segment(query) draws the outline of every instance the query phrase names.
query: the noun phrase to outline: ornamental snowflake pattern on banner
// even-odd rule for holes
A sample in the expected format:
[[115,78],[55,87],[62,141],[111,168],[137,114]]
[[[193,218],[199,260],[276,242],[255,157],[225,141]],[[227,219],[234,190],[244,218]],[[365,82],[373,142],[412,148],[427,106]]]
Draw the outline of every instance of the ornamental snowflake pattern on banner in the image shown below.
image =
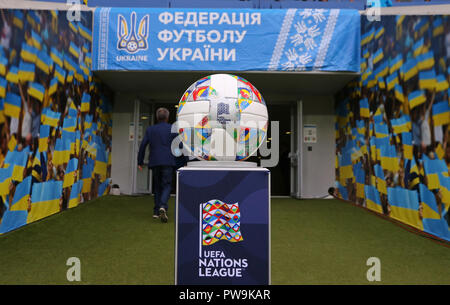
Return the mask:
[[300,11],[292,16],[286,23],[285,28],[287,39],[283,59],[281,66],[283,70],[292,71],[299,71],[310,70],[316,66],[324,60],[335,25],[337,17],[335,10],[315,9],[306,9]]
[[214,199],[202,204],[201,203],[202,211],[202,245],[206,246],[211,245],[223,239],[232,242],[239,242],[243,240],[240,230],[240,214],[239,203],[228,204],[216,199]]

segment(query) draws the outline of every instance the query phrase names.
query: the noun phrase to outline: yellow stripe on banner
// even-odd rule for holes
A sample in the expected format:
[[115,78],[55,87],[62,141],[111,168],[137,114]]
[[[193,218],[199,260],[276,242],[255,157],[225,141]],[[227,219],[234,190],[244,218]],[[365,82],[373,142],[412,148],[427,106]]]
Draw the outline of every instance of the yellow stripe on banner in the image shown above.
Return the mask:
[[48,138],[40,138],[39,141],[39,152],[42,152],[47,151],[48,147]]
[[430,190],[434,189],[438,189],[440,186],[439,178],[437,173],[433,173],[435,174],[428,174],[426,175],[427,179],[427,185]]
[[17,141],[15,137],[13,135],[10,139],[10,141],[8,143],[8,150],[12,152],[13,150],[14,152],[14,150],[17,145]]
[[436,153],[438,158],[441,159],[443,159],[445,155],[445,153],[442,147],[441,143],[438,143],[438,144],[435,150]]
[[106,176],[107,166],[106,162],[95,161],[94,173],[98,174],[102,176]]
[[14,167],[11,179],[13,180],[21,182],[23,181],[23,178],[25,167],[17,165],[14,165]]
[[91,187],[92,179],[90,178],[86,178],[82,180],[83,182],[82,193],[89,193],[91,191]]
[[370,112],[368,108],[360,108],[360,116],[365,118],[369,118],[370,116]]
[[10,211],[26,211],[28,208],[28,200],[30,196],[28,193],[27,195],[26,195],[13,205],[10,207]]
[[7,178],[2,182],[0,184],[0,196],[9,194],[9,187],[11,182],[11,178]]
[[450,207],[450,190],[446,189],[445,187],[441,186],[440,188],[441,200],[444,205],[446,210],[448,210]]
[[436,79],[420,79],[419,82],[419,88],[422,89],[428,89],[432,90],[435,89],[436,85]]
[[4,113],[7,117],[8,116],[16,118],[19,118],[20,114],[21,108],[14,105],[8,104],[9,103],[4,103]]
[[78,197],[69,200],[68,208],[73,208],[77,206],[78,206],[79,202],[79,196],[76,196]]
[[366,202],[366,207],[371,210],[377,212],[381,214],[383,213],[381,205],[376,204],[376,203],[369,199],[367,199]]
[[75,177],[74,175],[76,171],[71,172],[67,173],[64,176],[63,188],[69,187],[73,185],[75,181]]
[[434,219],[439,219],[441,218],[439,214],[427,205],[426,203],[422,202],[422,208],[423,206],[422,215],[423,218]]
[[450,113],[448,112],[444,112],[446,113],[436,114],[438,115],[433,115],[433,121],[435,126],[437,126],[446,125],[450,123]]
[[28,215],[27,219],[27,223],[30,223],[49,216],[59,212],[60,210],[59,203],[59,199],[53,199],[55,200],[44,201],[42,202],[32,203],[31,208],[31,210]]
[[88,112],[90,109],[90,103],[88,102],[83,102],[85,103],[81,103],[80,111],[83,112]]
[[387,195],[387,192],[386,181],[378,177],[376,177],[377,185],[377,190],[381,193]]
[[422,222],[419,217],[419,212],[415,210],[399,207],[391,205],[390,208],[391,210],[390,217],[394,219],[398,220],[414,227],[422,231],[423,231],[423,226]]
[[57,127],[59,122],[59,119],[54,118],[50,118],[46,116],[45,116],[44,120],[44,124],[47,125],[54,127]]
[[347,165],[349,166],[341,166],[340,169],[340,174],[341,178],[346,179],[351,178],[353,175],[353,170],[351,165]]
[[359,198],[364,198],[365,194],[364,189],[364,184],[358,183],[356,183],[356,196]]
[[411,145],[403,145],[403,154],[405,159],[412,160],[413,154],[413,146]]

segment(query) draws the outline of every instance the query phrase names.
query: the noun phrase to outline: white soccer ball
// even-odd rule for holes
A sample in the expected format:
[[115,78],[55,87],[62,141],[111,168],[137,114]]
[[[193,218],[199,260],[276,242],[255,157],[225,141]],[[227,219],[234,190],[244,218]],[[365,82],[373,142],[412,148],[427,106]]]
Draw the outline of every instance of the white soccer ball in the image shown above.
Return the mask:
[[190,151],[195,157],[205,160],[216,160],[221,161],[244,160],[253,155],[265,139],[268,123],[268,114],[264,99],[257,89],[248,81],[240,77],[227,74],[215,74],[202,78],[193,84],[186,90],[178,104],[177,117],[177,126],[184,148]]

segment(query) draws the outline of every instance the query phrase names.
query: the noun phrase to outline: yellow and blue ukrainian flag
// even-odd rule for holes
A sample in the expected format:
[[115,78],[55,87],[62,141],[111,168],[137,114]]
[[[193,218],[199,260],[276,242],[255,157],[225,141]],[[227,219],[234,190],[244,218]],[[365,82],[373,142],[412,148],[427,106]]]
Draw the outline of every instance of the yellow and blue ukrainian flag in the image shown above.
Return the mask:
[[447,80],[443,74],[441,74],[436,77],[436,84],[435,88],[436,92],[444,91],[445,90],[449,89],[449,84]]
[[96,158],[95,162],[94,173],[98,174],[102,177],[106,177],[107,167],[108,158],[108,154],[106,150],[104,150],[104,148],[100,146],[98,146],[96,154]]
[[422,216],[423,230],[428,233],[432,234],[440,238],[450,241],[450,229],[448,224],[444,217],[445,212],[446,208],[440,215],[439,211],[434,194],[424,185],[420,184],[419,186],[421,203],[422,207]]
[[31,33],[31,40],[32,46],[36,48],[37,50],[41,50],[42,46],[42,39],[39,34],[32,30]]
[[58,86],[58,78],[56,77],[54,77],[50,82],[48,90],[48,95],[50,96],[54,94],[57,90]]
[[81,107],[80,111],[83,112],[89,112],[90,108],[90,104],[91,96],[87,93],[83,93],[81,101]]
[[374,172],[376,179],[376,186],[378,191],[383,194],[387,195],[387,185],[385,179],[384,173],[382,168],[379,164],[375,164],[374,167]]
[[402,87],[398,84],[395,84],[394,87],[394,94],[396,99],[403,103],[405,102],[405,98],[404,96]]
[[22,82],[30,81],[34,81],[35,77],[35,65],[31,63],[26,63],[22,61],[19,64],[18,72],[19,80]]
[[416,90],[409,94],[408,97],[409,105],[410,109],[412,109],[419,105],[423,104],[426,100],[425,94],[423,90]]
[[59,51],[56,48],[52,47],[50,51],[50,57],[53,61],[55,63],[61,68],[63,67],[63,57]]
[[386,81],[387,85],[387,90],[391,90],[399,83],[398,81],[398,77],[396,72],[393,73],[387,77]]
[[61,84],[63,84],[65,83],[66,75],[66,71],[62,68],[57,65],[56,67],[55,65],[55,70],[54,74],[55,76]]
[[30,197],[31,191],[31,186],[32,178],[33,177],[29,176],[22,180],[23,181],[17,185],[11,205],[9,209],[9,210],[13,211],[26,210],[28,209],[28,201]]
[[70,194],[68,208],[72,208],[78,206],[79,202],[80,202],[79,198],[83,187],[83,182],[84,181],[80,180],[76,182],[75,182],[72,186]]
[[92,42],[92,31],[88,28],[81,24],[83,23],[79,22],[78,25],[78,30],[81,36],[91,42]]
[[412,136],[411,132],[403,132],[401,135],[402,139],[403,151],[403,156],[405,159],[412,160],[413,158],[413,151],[412,140]]
[[43,101],[44,96],[45,92],[45,88],[40,84],[35,82],[30,82],[29,84],[28,91],[27,91],[29,95],[35,98],[41,102]]
[[47,55],[47,52],[43,50],[39,52],[37,57],[36,60],[36,66],[45,73],[48,74],[49,74],[51,70],[53,65],[51,57]]
[[25,43],[23,43],[22,46],[21,53],[20,51],[20,56],[24,61],[34,63],[36,62],[38,50],[36,48]]
[[379,48],[374,54],[373,60],[373,64],[375,64],[382,60],[384,57],[383,49],[381,48]]
[[94,160],[89,157],[86,158],[86,162],[87,163],[83,164],[82,171],[81,179],[83,182],[82,191],[80,192],[84,193],[87,193],[91,191],[91,186],[92,178],[95,162]]
[[70,158],[70,141],[61,138],[57,138],[53,154],[53,164],[56,165],[61,165],[68,162]]
[[[6,79],[2,77],[0,77],[0,98],[4,99],[6,95],[7,83]],[[2,111],[3,109],[3,103],[2,105]]]
[[57,112],[53,112],[50,108],[45,108],[42,112],[42,124],[47,125],[54,127],[58,127],[58,124],[60,119],[61,113]]
[[77,117],[66,117],[63,122],[63,130],[69,132],[75,132],[77,123],[76,118]]
[[8,66],[8,59],[6,57],[2,56],[0,56],[0,75],[5,76],[6,74],[6,70]]
[[440,35],[444,34],[444,26],[442,17],[438,16],[434,16],[435,19],[434,20],[432,25],[433,29],[432,34],[433,37],[436,37]]
[[51,180],[46,182],[38,183],[34,183],[32,187],[31,202],[31,210],[28,215],[27,219],[27,223],[30,223],[46,217],[56,213],[60,211],[59,202],[62,195],[62,187],[63,181],[58,181]]
[[78,165],[78,160],[77,158],[73,158],[69,160],[69,161],[66,168],[64,177],[63,188],[65,188],[73,185],[75,181],[75,173],[77,173]]
[[410,58],[401,68],[401,76],[402,76],[404,81],[407,81],[417,75],[418,73],[417,61],[413,58]]
[[0,196],[3,196],[9,194],[9,188],[12,178],[13,170],[13,166],[7,166],[9,167],[0,168]]
[[80,53],[80,49],[72,42],[70,42],[69,49],[69,53],[71,54],[76,58],[78,58]]
[[381,123],[376,123],[374,127],[375,127],[375,136],[378,138],[382,138],[389,137],[389,133],[387,124]]
[[404,115],[396,119],[391,119],[391,125],[394,133],[397,134],[398,134],[411,131],[411,123],[409,117],[410,116]]
[[433,104],[432,109],[432,116],[434,124],[434,126],[437,126],[446,125],[450,123],[450,107],[448,101],[444,101]]
[[390,171],[394,173],[398,172],[399,168],[399,164],[398,162],[396,150],[394,145],[385,145],[380,148],[381,161],[381,165],[383,169]]
[[400,69],[402,67],[403,63],[403,58],[401,54],[398,54],[394,59],[390,60],[390,64],[389,73],[392,74],[396,71]]
[[422,53],[424,46],[424,38],[420,38],[417,42],[414,43],[412,49],[414,58],[415,57],[416,57]]
[[22,30],[24,25],[23,22],[24,18],[23,14],[21,10],[14,10],[13,20],[13,24],[17,27]]
[[370,117],[370,113],[368,99],[366,98],[360,100],[360,116],[364,118],[368,118]]
[[380,194],[376,188],[375,186],[367,185],[364,186],[364,191],[366,199],[366,207],[371,210],[377,212],[381,214],[383,213],[382,207],[381,205]]
[[15,66],[11,66],[9,69],[7,74],[6,75],[6,80],[9,82],[13,83],[18,84],[19,80],[18,68]]
[[434,69],[433,69],[431,70],[430,70],[419,72],[419,89],[427,89],[431,90],[435,89],[437,81],[436,80],[436,75]]
[[416,61],[417,69],[421,71],[433,68],[435,64],[434,55],[433,51],[429,51],[427,52],[419,55],[416,59]]
[[439,176],[438,174],[440,173],[445,176],[448,176],[448,169],[444,160],[438,159],[430,159],[425,155],[423,155],[423,161],[425,173],[427,180],[427,185],[430,190],[437,189],[439,189],[440,184],[439,181]]
[[419,217],[419,203],[418,194],[416,190],[410,190],[399,187],[393,188],[388,187],[388,200],[391,210],[390,217],[412,226],[420,230],[423,230],[423,226],[421,221]]
[[10,92],[8,92],[4,100],[4,113],[5,115],[10,117],[19,118],[21,109],[21,97],[18,95],[14,93]]
[[363,46],[368,43],[374,38],[375,32],[374,27],[372,26],[369,31],[365,32],[367,33],[362,34],[361,39],[361,46]]

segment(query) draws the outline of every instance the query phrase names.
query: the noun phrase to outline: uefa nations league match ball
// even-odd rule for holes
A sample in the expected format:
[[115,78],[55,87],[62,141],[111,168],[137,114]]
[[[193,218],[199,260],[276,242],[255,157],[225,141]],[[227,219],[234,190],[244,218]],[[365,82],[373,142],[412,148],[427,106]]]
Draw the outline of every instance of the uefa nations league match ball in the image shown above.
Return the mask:
[[214,74],[198,80],[187,89],[179,102],[177,112],[177,126],[184,148],[188,150],[190,154],[202,160],[233,161],[242,161],[255,154],[260,145],[265,141],[268,124],[268,112],[264,99],[258,90],[249,82],[241,77],[227,74]]

